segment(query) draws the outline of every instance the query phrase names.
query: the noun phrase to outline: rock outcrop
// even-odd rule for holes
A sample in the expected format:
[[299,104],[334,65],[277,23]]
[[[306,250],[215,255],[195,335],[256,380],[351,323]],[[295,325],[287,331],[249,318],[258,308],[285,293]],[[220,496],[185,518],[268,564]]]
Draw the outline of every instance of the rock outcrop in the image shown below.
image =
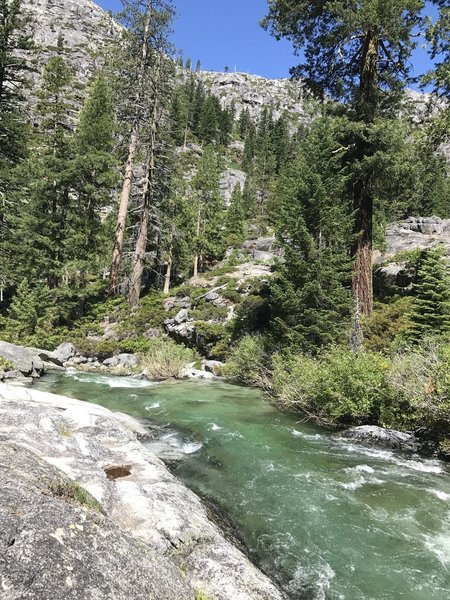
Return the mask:
[[438,247],[442,248],[446,254],[450,255],[450,219],[443,219],[436,217],[411,217],[403,221],[391,224],[387,227],[386,234],[387,249],[376,257],[376,263],[382,263],[394,257],[402,252],[418,249],[428,249]]
[[112,413],[105,408],[50,394],[0,384],[0,580],[2,600],[64,598],[89,600],[110,598],[188,600],[201,590],[207,597],[224,600],[281,600],[284,596],[240,551],[225,539],[215,524],[208,519],[207,511],[197,497],[168,472],[163,463],[138,440],[148,437],[149,431],[131,417]]
[[38,377],[45,372],[46,368],[42,359],[39,355],[39,351],[32,349],[15,345],[4,341],[0,341],[0,356],[11,363],[16,371],[18,371],[26,376]]
[[243,192],[245,185],[247,177],[246,172],[236,169],[229,169],[224,170],[221,176],[220,185],[221,194],[225,205],[227,208],[230,204],[233,193],[237,186],[239,186],[240,191]]
[[377,426],[361,426],[351,428],[341,433],[343,437],[359,442],[367,444],[395,450],[410,452],[418,452],[420,445],[419,440],[413,435],[389,429],[385,429]]
[[99,52],[120,33],[120,27],[107,12],[91,0],[23,0],[24,11],[29,17],[32,35],[37,50],[32,57],[37,60],[37,68],[34,74],[35,81],[39,79],[43,67],[57,46],[59,35],[63,38],[65,46],[70,49],[70,61],[76,72],[76,81],[84,85],[88,82],[96,68]]

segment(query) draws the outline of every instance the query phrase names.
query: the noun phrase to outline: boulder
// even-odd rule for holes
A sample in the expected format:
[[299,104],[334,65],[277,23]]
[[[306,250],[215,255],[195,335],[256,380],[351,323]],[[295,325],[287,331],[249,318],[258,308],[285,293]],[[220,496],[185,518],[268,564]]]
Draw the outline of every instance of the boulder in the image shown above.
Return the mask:
[[184,323],[189,320],[189,313],[188,309],[181,309],[173,319],[169,319],[165,321],[166,326],[167,325],[180,325]]
[[77,352],[76,347],[72,343],[68,342],[64,342],[58,346],[52,354],[63,364],[68,361],[75,356]]
[[358,442],[390,449],[411,452],[417,452],[420,447],[420,442],[416,437],[410,434],[401,432],[395,430],[387,429],[376,426],[360,426],[348,429],[340,434],[343,437]]
[[174,562],[140,543],[124,532],[104,514],[99,504],[82,488],[54,467],[45,462],[34,453],[9,441],[0,443],[0,462],[2,466],[0,477],[0,569],[2,584],[1,600],[63,600],[113,598],[166,600],[194,599],[195,593],[185,580]]
[[2,375],[2,379],[6,381],[7,380],[11,380],[24,382],[31,382],[30,378],[25,377],[20,371],[16,370],[10,370],[12,371],[8,371]]
[[215,378],[212,372],[197,369],[194,367],[188,367],[183,371],[182,375],[184,378],[196,380],[211,380]]
[[219,600],[283,600],[285,596],[244,554],[224,538],[217,525],[210,520],[208,510],[196,495],[171,474],[162,462],[138,440],[148,439],[148,430],[137,420],[92,404],[39,391],[0,384],[0,597],[4,600],[98,600],[103,599],[194,600],[200,590],[209,598]]
[[103,365],[109,367],[129,367],[131,368],[137,366],[139,363],[139,359],[136,355],[127,353],[123,353],[107,359],[103,361]]
[[6,342],[0,341],[0,356],[9,361],[14,365],[14,369],[21,372],[24,375],[34,377],[38,377],[45,372],[45,366],[42,360],[36,352],[32,349],[16,345]]
[[203,362],[203,367],[206,372],[211,373],[216,376],[221,376],[223,370],[224,364],[223,362],[212,360],[206,360],[204,361]]

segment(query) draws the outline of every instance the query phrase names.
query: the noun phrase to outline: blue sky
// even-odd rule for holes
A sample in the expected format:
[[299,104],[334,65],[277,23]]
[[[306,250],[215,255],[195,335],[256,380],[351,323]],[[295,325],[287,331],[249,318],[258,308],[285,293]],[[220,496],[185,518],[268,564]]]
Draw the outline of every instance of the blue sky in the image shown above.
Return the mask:
[[[174,0],[179,15],[175,23],[173,41],[178,49],[182,50],[184,58],[191,57],[194,65],[199,58],[205,70],[222,71],[226,65],[231,69],[256,74],[271,78],[288,77],[290,67],[297,62],[289,43],[285,41],[277,42],[259,26],[259,21],[267,13],[267,0]],[[416,74],[420,74],[430,66],[425,52],[418,50],[413,60]],[[121,8],[120,0],[96,0],[102,7],[115,11]]]

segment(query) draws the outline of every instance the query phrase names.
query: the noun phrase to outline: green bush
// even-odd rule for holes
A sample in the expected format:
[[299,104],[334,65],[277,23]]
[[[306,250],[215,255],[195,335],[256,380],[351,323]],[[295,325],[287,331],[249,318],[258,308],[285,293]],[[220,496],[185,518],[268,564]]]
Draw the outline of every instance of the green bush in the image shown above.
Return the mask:
[[196,307],[190,311],[190,317],[196,321],[223,321],[228,315],[228,309],[225,307],[216,306],[210,303],[204,302]]
[[132,333],[138,335],[143,334],[150,328],[155,328],[162,327],[165,320],[174,316],[179,310],[176,308],[166,311],[164,307],[164,302],[167,298],[161,291],[155,291],[141,299],[138,307],[130,312],[129,307],[125,307],[120,316],[118,331],[120,333]]
[[355,353],[340,347],[336,347],[329,350],[317,358],[312,358],[302,355],[276,355],[274,359],[272,382],[274,394],[285,407],[294,408],[308,416],[328,424],[358,424],[377,421],[383,394],[383,388],[386,374],[389,368],[389,361],[380,354],[369,352]]
[[155,338],[149,341],[150,346],[146,353],[141,356],[141,361],[145,374],[149,377],[156,380],[164,380],[172,378],[182,378],[182,371],[186,368],[188,364],[194,362],[196,358],[194,351],[181,345],[177,345],[174,341],[169,338]]
[[14,367],[13,363],[12,363],[6,359],[4,357],[0,356],[0,372],[6,372],[14,369]]
[[254,385],[265,388],[268,384],[268,372],[269,358],[264,350],[263,338],[260,336],[245,336],[232,351],[229,359],[224,368],[223,375],[246,385]]
[[406,330],[410,327],[411,323],[408,315],[411,311],[412,299],[409,297],[402,297],[388,303],[376,303],[373,314],[369,317],[366,317],[363,322],[364,342],[365,349],[371,351],[387,351],[397,339],[403,335]]

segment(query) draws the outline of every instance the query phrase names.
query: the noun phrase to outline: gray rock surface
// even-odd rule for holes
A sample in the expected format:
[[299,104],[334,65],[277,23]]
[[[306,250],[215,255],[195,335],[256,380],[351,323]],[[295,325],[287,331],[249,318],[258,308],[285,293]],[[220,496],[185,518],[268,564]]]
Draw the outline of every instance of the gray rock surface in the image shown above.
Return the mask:
[[412,452],[418,452],[420,445],[419,439],[412,435],[394,430],[381,428],[376,426],[361,426],[348,429],[340,434],[341,436],[359,442],[391,449]]
[[231,202],[232,194],[238,185],[242,193],[243,192],[247,177],[246,172],[236,169],[229,168],[222,172],[220,182],[220,188],[222,197],[224,201],[225,206],[229,206]]
[[381,263],[391,259],[401,252],[419,249],[428,249],[438,247],[442,248],[446,254],[450,256],[450,219],[443,220],[437,217],[417,218],[411,217],[404,221],[392,224],[387,227],[386,236],[387,249],[375,258],[375,263]]
[[264,108],[269,108],[273,110],[274,118],[278,118],[286,112],[290,113],[293,124],[308,123],[312,122],[311,109],[306,100],[304,83],[287,79],[270,80],[259,76],[245,73],[220,73],[203,71],[198,74],[199,78],[211,89],[212,93],[218,97],[223,107],[230,107],[233,102],[238,116],[247,108],[251,117],[256,119],[260,117]]
[[68,361],[76,355],[77,351],[76,347],[70,342],[64,342],[55,349],[53,353],[59,361],[63,364]]
[[0,340],[0,356],[9,361],[13,364],[15,369],[27,376],[38,377],[45,372],[45,366],[42,360],[34,350],[6,342]]
[[39,81],[43,67],[56,48],[59,34],[63,36],[65,45],[70,51],[70,60],[76,71],[76,81],[82,84],[87,83],[98,65],[98,52],[120,33],[121,28],[106,11],[90,0],[23,0],[23,5],[25,12],[30,18],[31,29],[34,41],[38,49],[37,58],[37,69],[34,75],[35,82]]
[[[243,554],[223,537],[216,525],[208,519],[207,511],[198,498],[171,474],[160,460],[140,443],[137,438],[148,438],[148,431],[132,418],[91,404],[42,392],[0,384],[0,440],[8,452],[11,447],[18,448],[17,462],[10,462],[0,450],[0,572],[3,579],[4,600],[41,600],[70,598],[83,600],[126,599],[188,600],[196,595],[183,589],[179,574],[184,573],[184,583],[216,600],[281,600],[284,596]],[[66,481],[61,471],[87,491],[103,506],[104,516],[43,493],[43,487],[59,476]],[[100,579],[101,570],[109,571]],[[25,585],[32,589],[26,596]],[[128,570],[128,579],[124,580],[124,571]],[[147,577],[142,576],[147,564]],[[90,584],[95,592],[88,592]]]
[[132,599],[166,600],[195,599],[194,589],[185,581],[174,561],[133,538],[99,510],[91,498],[84,496],[81,488],[59,470],[30,450],[2,436],[0,444],[0,571],[2,600],[69,600]]
[[103,361],[103,365],[109,367],[136,367],[139,363],[139,359],[136,355],[127,353],[123,353],[110,358]]

